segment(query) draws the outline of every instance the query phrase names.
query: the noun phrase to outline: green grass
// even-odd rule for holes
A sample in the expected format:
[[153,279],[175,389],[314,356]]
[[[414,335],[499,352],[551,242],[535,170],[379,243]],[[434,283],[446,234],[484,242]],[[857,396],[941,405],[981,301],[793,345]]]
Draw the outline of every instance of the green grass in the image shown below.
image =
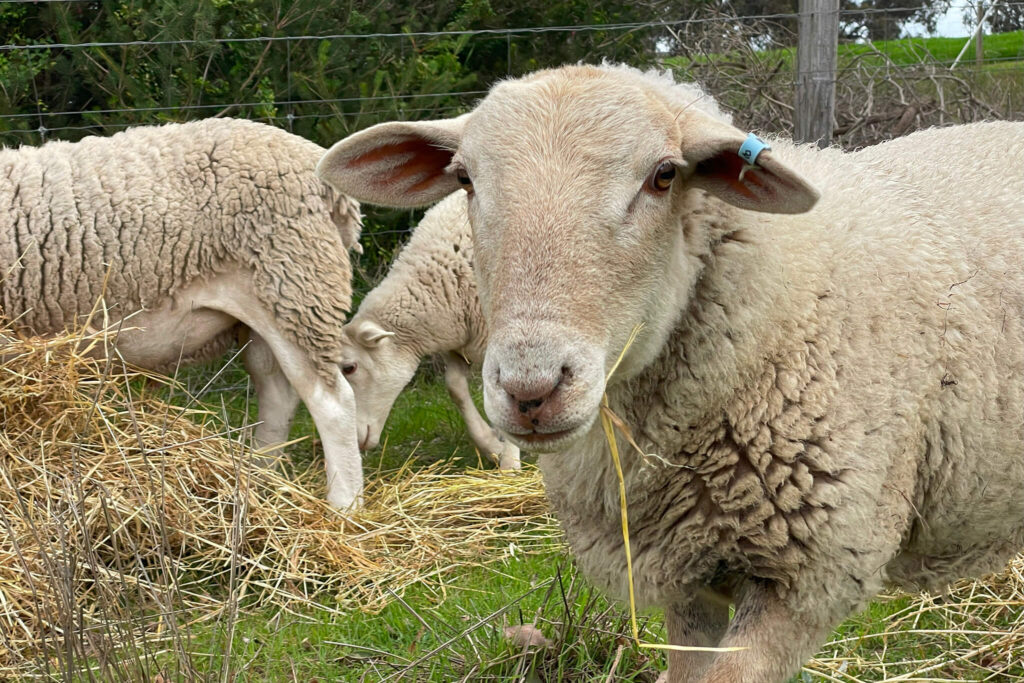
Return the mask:
[[[933,37],[931,38],[911,38],[876,42],[869,44],[842,44],[839,49],[840,63],[849,58],[871,52],[878,51],[888,56],[894,63],[903,65],[916,64],[925,61],[935,61],[950,64],[954,61],[968,39],[958,38]],[[983,39],[983,54],[985,61],[997,63],[1015,60],[1024,60],[1024,30],[1006,33],[985,35]],[[965,65],[972,64],[974,59],[974,49],[973,44],[960,60]]]
[[[882,65],[886,58],[896,65],[907,66],[925,63],[952,64],[968,39],[935,37],[931,38],[909,38],[867,43],[841,43],[838,49],[838,67],[840,71],[858,62],[865,62],[872,65]],[[984,69],[991,70],[1021,69],[1024,58],[1024,30],[1006,33],[986,35],[983,42]],[[780,71],[796,71],[796,47],[756,51],[751,56],[767,65],[773,66],[780,62]],[[708,63],[736,61],[735,56],[717,54],[699,56],[695,61],[701,63]],[[671,57],[665,60],[666,64],[685,71],[691,61],[686,57]],[[965,69],[974,68],[974,49],[972,45],[961,59],[960,65]]]
[[[192,624],[189,628],[189,660],[196,680],[307,681],[369,681],[392,680],[441,681],[632,681],[650,683],[664,667],[664,656],[631,646],[625,607],[609,603],[578,574],[556,538],[529,555],[495,542],[492,563],[432,578],[411,587],[378,613],[297,607],[292,610],[243,603],[237,620]],[[982,633],[1024,622],[1024,602],[1007,600],[994,590],[991,607],[965,607],[953,600],[883,595],[837,629],[831,642],[795,681],[876,681],[917,670],[932,661],[953,660],[992,639]],[[443,458],[462,465],[481,465],[437,373],[426,367],[399,399],[384,431],[385,445],[366,454],[365,470],[392,469],[410,460],[413,468]],[[928,674],[935,680],[983,680],[992,673],[987,667],[1001,666],[1001,681],[1024,676],[1024,647],[1018,646],[944,665]],[[236,426],[245,418],[245,372],[232,365],[203,394],[201,402]],[[527,649],[508,642],[503,627],[534,623],[554,645]],[[661,614],[642,615],[642,638],[649,642],[665,642]],[[308,439],[290,448],[292,458],[304,464],[318,457],[316,439]],[[214,368],[188,369],[180,378],[192,392],[206,384]],[[168,654],[160,657],[170,678],[184,678],[180,658]],[[314,432],[308,416],[301,410],[291,436],[298,437]],[[319,596],[318,600],[329,607],[331,596]]]
[[[609,674],[619,642],[617,635],[627,626],[621,611],[569,574],[560,574],[568,564],[555,547],[550,552],[509,558],[500,564],[472,569],[441,583],[419,585],[376,615],[352,614],[340,617],[322,613],[288,614],[278,611],[259,610],[242,618],[237,625],[231,653],[231,670],[239,671],[244,663],[243,679],[251,680],[377,680],[392,674],[403,680],[516,680],[525,675],[528,680],[604,680]],[[653,681],[663,662],[624,647],[615,681]],[[504,627],[536,622],[544,635],[565,647],[537,648],[528,653],[504,638]],[[211,671],[221,669],[225,641],[222,630],[211,629],[195,638],[196,650],[214,653],[207,661]],[[659,626],[648,637],[662,637]]]
[[[414,463],[423,464],[445,459],[462,466],[491,467],[481,460],[468,438],[462,418],[445,389],[439,373],[426,366],[397,399],[382,433],[380,446],[366,454],[369,459],[380,458],[382,468],[394,467],[405,461],[411,451]],[[478,408],[482,411],[477,390]]]

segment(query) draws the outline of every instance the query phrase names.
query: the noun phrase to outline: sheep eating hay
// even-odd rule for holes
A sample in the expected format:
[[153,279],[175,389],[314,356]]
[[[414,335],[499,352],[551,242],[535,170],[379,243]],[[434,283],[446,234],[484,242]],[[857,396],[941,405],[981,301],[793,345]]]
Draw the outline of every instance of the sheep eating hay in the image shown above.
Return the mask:
[[[759,154],[699,88],[628,68],[575,66],[501,83],[471,113],[452,120],[382,124],[338,142],[319,164],[320,175],[360,200],[403,206],[433,201],[461,185],[468,191],[478,285],[490,335],[484,367],[485,409],[495,424],[524,446],[549,452],[540,458],[548,494],[585,573],[609,590],[623,596],[626,578],[616,478],[597,417],[603,393],[649,458],[621,443],[638,600],[665,608],[670,643],[747,648],[719,654],[670,653],[669,680],[723,683],[781,681],[794,672],[839,621],[866,603],[884,584],[933,586],[999,568],[1024,542],[1024,181],[1017,165],[1024,154],[1024,123],[990,123],[927,131],[856,153],[799,147],[780,139]],[[635,326],[645,326],[610,382],[605,378]]]
[[443,200],[425,214],[385,278],[364,298],[357,312],[345,327],[342,370],[356,396],[358,437],[362,448],[372,448],[378,443],[382,428],[396,398],[412,378],[424,355],[445,353],[445,381],[450,394],[462,414],[474,444],[483,454],[495,457],[501,469],[519,469],[519,448],[498,436],[480,416],[471,396],[468,380],[469,362],[481,364],[486,346],[486,327],[480,307],[472,270],[472,244],[464,193],[458,192]]
[[124,324],[115,346],[128,362],[150,369],[166,369],[178,363],[208,359],[226,351],[242,322],[252,335],[244,358],[257,390],[260,414],[254,439],[262,445],[286,442],[291,418],[300,397],[306,403],[322,438],[328,473],[328,501],[349,508],[361,490],[361,466],[354,428],[355,402],[338,369],[343,324],[351,293],[347,248],[356,244],[361,226],[358,205],[316,179],[314,168],[324,150],[314,144],[276,128],[243,120],[212,119],[190,123],[136,128],[109,137],[0,151],[0,192],[5,208],[0,211],[0,309],[23,333],[50,334],[81,325],[101,297],[113,327]]

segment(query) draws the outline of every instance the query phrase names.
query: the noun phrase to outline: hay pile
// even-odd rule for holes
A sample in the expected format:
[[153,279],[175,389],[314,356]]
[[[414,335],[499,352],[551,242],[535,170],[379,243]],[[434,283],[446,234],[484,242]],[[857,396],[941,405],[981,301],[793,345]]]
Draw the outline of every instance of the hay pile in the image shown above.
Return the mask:
[[346,521],[325,504],[322,465],[289,477],[253,466],[245,445],[246,428],[229,429],[210,412],[176,407],[154,396],[153,382],[170,382],[127,370],[122,363],[94,360],[85,354],[91,345],[104,343],[100,335],[26,340],[0,329],[0,668],[0,676],[26,666],[66,672],[72,660],[113,658],[126,643],[145,643],[155,634],[173,639],[185,624],[216,617],[239,602],[275,603],[290,609],[306,604],[328,609],[378,608],[395,592],[423,578],[499,556],[512,543],[527,549],[558,534],[546,508],[537,471],[511,476],[492,471],[449,472],[440,467],[370,478],[362,512]]
[[[512,476],[493,471],[449,471],[441,467],[369,477],[363,511],[345,520],[324,504],[322,465],[288,476],[253,467],[246,446],[247,426],[230,428],[212,412],[176,407],[159,398],[152,385],[170,386],[170,380],[148,377],[87,356],[89,345],[104,343],[100,335],[24,341],[0,327],[0,679],[28,672],[69,679],[87,664],[105,681],[152,678],[144,662],[164,651],[184,667],[179,676],[189,680],[189,625],[215,618],[226,624],[245,606],[273,604],[287,610],[377,610],[410,584],[502,556],[504,548],[549,546],[559,532],[547,512],[536,470]],[[848,622],[804,669],[814,680],[845,681],[1024,679],[1024,559],[1017,558],[1004,573],[981,582],[962,582],[942,596],[890,596]]]
[[922,593],[917,595],[895,594],[879,596],[866,612],[850,619],[806,666],[804,671],[815,676],[809,680],[825,680],[846,683],[904,681],[951,681],[974,680],[1024,681],[1024,556],[1018,554],[1003,572],[979,580],[961,581],[941,595]]

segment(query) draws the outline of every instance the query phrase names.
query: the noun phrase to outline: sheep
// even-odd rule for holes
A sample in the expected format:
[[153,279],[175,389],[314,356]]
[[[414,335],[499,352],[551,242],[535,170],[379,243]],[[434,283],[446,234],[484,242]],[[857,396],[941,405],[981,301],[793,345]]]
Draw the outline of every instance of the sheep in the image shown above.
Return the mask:
[[323,148],[276,128],[243,120],[210,119],[196,122],[130,129],[112,136],[0,151],[0,310],[24,334],[47,334],[89,323],[88,314],[102,296],[110,326],[117,330],[116,350],[128,363],[160,370],[221,355],[232,342],[241,323],[251,335],[244,359],[257,391],[260,423],[253,434],[258,445],[286,442],[291,418],[300,397],[309,409],[322,439],[328,477],[328,502],[342,509],[355,504],[362,487],[361,463],[354,425],[354,398],[339,369],[343,324],[351,296],[348,248],[357,244],[361,223],[358,203],[326,186],[313,174]]
[[[598,416],[603,395],[633,438],[618,438],[627,497],[637,601],[664,608],[670,644],[744,648],[738,652],[669,652],[668,680],[713,683],[785,681],[841,621],[888,584],[917,590],[995,570],[1024,545],[1024,176],[1024,124],[1002,122],[930,130],[854,154],[776,139],[761,152],[698,87],[626,67],[581,65],[540,72],[496,85],[472,112],[451,120],[379,124],[336,143],[319,164],[320,177],[362,201],[406,206],[434,200],[460,186],[467,192],[480,300],[490,332],[483,370],[486,414],[520,446],[538,450],[548,497],[585,575],[620,598],[627,586],[616,475]],[[608,379],[633,330],[640,334]]]
[[480,308],[472,271],[472,241],[467,217],[465,193],[456,192],[426,212],[384,279],[364,298],[358,310],[345,327],[342,370],[355,395],[357,410],[357,431],[362,449],[376,447],[385,421],[397,396],[412,378],[424,355],[445,354],[445,385],[465,420],[471,438],[479,451],[497,458],[500,469],[519,469],[519,448],[498,436],[480,416],[472,399],[468,381],[469,363],[481,364],[486,346],[486,328]]

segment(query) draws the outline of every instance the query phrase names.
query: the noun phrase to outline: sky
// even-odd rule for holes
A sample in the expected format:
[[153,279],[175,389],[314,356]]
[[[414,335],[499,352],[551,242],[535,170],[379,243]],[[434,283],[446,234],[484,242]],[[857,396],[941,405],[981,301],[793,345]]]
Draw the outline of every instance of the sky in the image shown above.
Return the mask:
[[[971,28],[967,27],[963,21],[963,3],[954,3],[954,7],[949,10],[938,20],[935,33],[931,35],[947,37],[966,37],[971,32]],[[923,36],[928,35],[922,25],[913,23],[909,23],[904,27],[908,34],[915,36]]]

